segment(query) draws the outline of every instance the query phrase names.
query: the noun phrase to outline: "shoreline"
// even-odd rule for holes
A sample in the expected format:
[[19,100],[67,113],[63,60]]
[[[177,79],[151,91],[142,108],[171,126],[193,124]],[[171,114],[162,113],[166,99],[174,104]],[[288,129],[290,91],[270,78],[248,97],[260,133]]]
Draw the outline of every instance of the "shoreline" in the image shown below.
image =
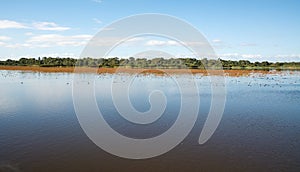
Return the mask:
[[[167,73],[168,74],[185,74],[187,73],[208,75],[223,75],[222,70],[215,70],[207,69],[209,70],[199,69],[154,69],[132,68],[125,68],[121,67],[117,68],[103,68],[81,67],[49,67],[29,66],[0,66],[0,70],[24,71],[29,72],[55,73],[95,73],[102,74],[106,73],[110,74],[117,73],[142,74],[146,74],[163,75]],[[248,76],[252,74],[273,74],[282,73],[282,71],[288,71],[291,72],[296,71],[292,69],[283,70],[281,71],[277,70],[264,70],[244,69],[223,69],[224,75],[231,76]]]

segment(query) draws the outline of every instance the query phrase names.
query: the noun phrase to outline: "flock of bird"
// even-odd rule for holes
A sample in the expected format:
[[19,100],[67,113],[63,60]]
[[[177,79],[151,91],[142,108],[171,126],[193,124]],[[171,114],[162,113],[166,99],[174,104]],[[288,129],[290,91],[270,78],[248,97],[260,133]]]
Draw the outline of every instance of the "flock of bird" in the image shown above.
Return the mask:
[[[128,81],[128,79],[132,79],[139,82],[143,82],[143,84],[147,84],[147,82],[155,81],[161,83],[161,86],[168,86],[170,83],[170,81],[177,81],[183,78],[183,81],[187,86],[193,82],[197,83],[198,86],[210,84],[212,85],[214,84],[218,86],[230,86],[230,84],[234,84],[245,85],[249,87],[255,87],[253,86],[262,87],[282,87],[285,85],[291,85],[300,86],[300,72],[289,73],[287,72],[281,72],[283,73],[269,74],[255,74],[248,76],[224,76],[224,82],[215,82],[211,80],[210,76],[205,76],[197,74],[192,77],[186,76],[175,75],[171,77],[169,76],[157,76],[152,74],[142,75],[137,75],[133,77],[129,74],[118,74],[119,76],[115,78],[116,74],[100,74],[95,76],[95,80],[101,81],[103,79],[113,79],[113,83],[123,83]],[[35,74],[32,76],[33,73],[26,73],[18,71],[1,71],[0,74],[1,80],[7,79],[11,81],[14,80],[19,80],[19,83],[22,85],[26,83],[26,79],[48,79],[46,78],[58,79],[60,78],[59,74]],[[73,79],[72,74],[61,74],[62,76],[69,75],[70,81],[66,82],[66,85],[70,85]],[[87,84],[91,84],[88,81]]]

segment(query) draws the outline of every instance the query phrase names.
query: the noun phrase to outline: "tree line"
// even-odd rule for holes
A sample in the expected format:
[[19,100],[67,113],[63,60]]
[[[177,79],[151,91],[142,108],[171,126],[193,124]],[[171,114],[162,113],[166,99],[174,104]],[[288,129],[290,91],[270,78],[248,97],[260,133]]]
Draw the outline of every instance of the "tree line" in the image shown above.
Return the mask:
[[205,59],[185,58],[169,58],[171,59],[157,58],[150,59],[142,58],[137,58],[131,57],[127,59],[120,58],[116,57],[112,58],[100,58],[98,59],[86,57],[88,58],[77,59],[73,58],[45,57],[41,58],[40,57],[36,58],[21,58],[18,60],[13,60],[9,59],[4,61],[0,61],[0,65],[11,66],[29,66],[52,67],[72,67],[76,66],[93,67],[100,67],[113,68],[117,67],[140,68],[163,68],[178,69],[182,68],[197,69],[213,68],[218,69],[218,68],[229,69],[300,69],[300,62],[270,62],[266,61],[260,62],[251,62],[247,60],[243,60],[235,61],[231,60],[215,59],[211,59],[203,58]]

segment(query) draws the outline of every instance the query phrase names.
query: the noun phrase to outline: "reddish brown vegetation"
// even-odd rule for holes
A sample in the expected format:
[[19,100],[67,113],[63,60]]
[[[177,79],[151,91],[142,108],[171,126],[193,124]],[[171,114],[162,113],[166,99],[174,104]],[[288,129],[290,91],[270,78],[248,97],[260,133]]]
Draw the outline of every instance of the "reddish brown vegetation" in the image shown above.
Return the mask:
[[52,73],[59,72],[74,73],[72,72],[79,73],[127,73],[134,74],[132,73],[149,74],[161,75],[168,74],[181,74],[190,73],[194,74],[213,75],[221,75],[223,74],[229,76],[247,76],[251,74],[265,74],[276,73],[280,71],[253,70],[224,70],[223,72],[220,70],[213,70],[191,69],[142,69],[120,68],[101,68],[77,67],[78,68],[70,67],[49,67],[27,66],[0,66],[0,70],[18,70],[23,71],[44,72],[50,72]]

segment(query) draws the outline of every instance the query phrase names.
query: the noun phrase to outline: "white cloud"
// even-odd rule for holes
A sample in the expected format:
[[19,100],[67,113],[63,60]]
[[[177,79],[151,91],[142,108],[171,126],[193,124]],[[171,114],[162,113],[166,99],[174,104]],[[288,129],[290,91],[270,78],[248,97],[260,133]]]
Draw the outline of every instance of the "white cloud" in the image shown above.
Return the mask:
[[116,30],[114,29],[116,28],[108,27],[104,27],[106,28],[102,28],[101,30],[106,31]]
[[6,48],[20,48],[24,47],[28,48],[32,48],[32,45],[27,43],[22,43],[8,44],[8,43],[4,45]]
[[7,47],[8,44],[7,41],[11,40],[11,37],[4,36],[0,36],[0,46],[3,47]]
[[1,38],[0,36],[0,45],[1,47],[12,48],[44,48],[60,46],[72,46],[74,47],[79,46],[86,45],[88,41],[92,38],[92,35],[74,35],[68,36],[56,34],[46,34],[42,35],[38,35],[30,37],[28,40],[23,43],[9,43],[1,41],[2,38],[6,40],[9,39],[5,37]]
[[11,38],[6,36],[0,36],[0,41],[7,41],[11,40]]
[[42,54],[29,54],[20,56],[15,59],[23,58],[21,57],[26,58],[39,57],[43,58],[41,57],[53,57],[68,58],[68,57],[75,58],[79,58],[79,56],[74,53],[46,53]]
[[104,1],[100,0],[91,0],[94,2],[98,3],[102,3]]
[[167,41],[155,40],[150,40],[146,42],[146,45],[149,46],[175,46],[179,45],[179,43],[175,41],[171,40]]
[[262,58],[262,55],[260,54],[247,54],[231,53],[228,53],[224,54],[216,55],[222,59],[238,60],[245,59],[255,59]]
[[105,37],[101,38],[95,37],[91,40],[90,45],[97,47],[102,46],[111,46],[115,44],[118,44],[118,46],[133,46],[139,45],[143,44],[141,42],[145,39],[142,37],[136,37],[125,39],[118,37]]
[[243,59],[247,59],[256,58],[256,59],[264,57],[260,54],[243,54],[241,56]]
[[137,58],[144,58],[151,59],[159,57],[162,57],[166,59],[173,58],[174,56],[168,53],[162,51],[152,50],[147,50],[149,51],[145,51],[135,54],[134,57]]
[[211,46],[216,49],[229,49],[233,47],[227,42],[225,42],[219,39],[213,39],[211,42]]
[[100,28],[94,28],[92,29],[98,31],[96,32],[101,31],[111,31],[115,30],[115,28],[109,27],[104,27]]
[[102,24],[102,21],[97,18],[93,18],[93,21],[98,24]]
[[9,40],[10,38],[8,37],[0,36],[0,45],[1,47],[12,48],[44,48],[60,46],[72,46],[74,47],[79,46],[86,45],[88,41],[92,38],[92,35],[83,35],[85,34],[79,35],[74,35],[68,36],[56,34],[46,34],[42,35],[36,35],[31,37],[26,41],[23,43],[12,43],[4,42],[5,40]]
[[136,42],[143,41],[146,39],[142,37],[134,37],[132,38],[131,38],[125,41],[126,42]]
[[276,61],[300,61],[300,54],[294,54],[286,55],[282,54],[284,55],[275,55],[274,58],[278,60]]
[[29,27],[27,26],[26,25],[15,21],[7,20],[0,20],[0,29],[24,29]]
[[300,60],[300,54],[285,54],[279,55],[281,54],[275,55],[264,55],[266,56],[259,54],[245,54],[233,53],[229,53],[227,54],[221,54],[217,56],[221,58],[221,59],[228,60],[248,60],[253,62],[256,61],[267,61],[274,62],[281,61],[290,62],[295,61],[299,62]]
[[39,30],[57,31],[63,31],[71,29],[68,27],[64,27],[60,26],[53,22],[34,22],[33,24],[33,28]]
[[77,35],[67,36],[56,34],[46,34],[42,35],[39,35],[31,37],[30,39],[25,42],[28,43],[35,47],[44,47],[63,46],[78,46],[85,45],[89,39],[90,40],[92,37],[92,35]]
[[257,46],[257,44],[255,43],[241,43],[240,46],[248,47]]
[[21,23],[16,21],[8,20],[0,20],[0,29],[28,29],[39,30],[56,31],[63,31],[71,29],[70,27],[66,27],[60,26],[57,24],[53,22],[40,22],[26,23]]
[[165,45],[166,42],[164,41],[155,40],[151,40],[147,42],[146,45],[151,46],[158,46]]
[[30,36],[35,35],[31,32],[29,32],[25,33],[26,36]]
[[215,39],[211,41],[214,43],[222,43],[223,41],[219,39]]

